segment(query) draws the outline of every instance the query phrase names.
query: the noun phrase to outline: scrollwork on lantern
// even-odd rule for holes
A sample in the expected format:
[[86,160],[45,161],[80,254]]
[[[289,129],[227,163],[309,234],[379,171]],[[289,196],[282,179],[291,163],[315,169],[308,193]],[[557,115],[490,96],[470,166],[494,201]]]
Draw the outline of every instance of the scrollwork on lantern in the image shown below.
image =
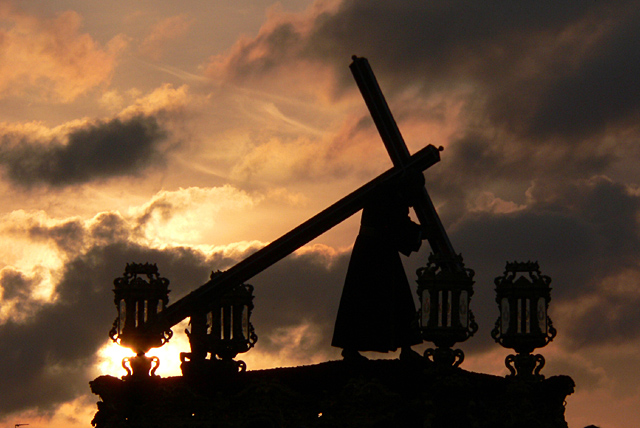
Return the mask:
[[122,366],[127,373],[124,379],[137,378],[143,379],[150,376],[156,376],[155,373],[161,363],[157,356],[149,357],[143,354],[132,357],[125,357],[122,361]]
[[239,284],[217,302],[211,306],[207,314],[207,336],[209,348],[212,353],[222,359],[233,359],[237,354],[246,352],[254,346],[258,339],[254,327],[250,322],[250,318],[253,308],[253,291],[254,287],[248,284]]
[[[169,280],[159,276],[157,265],[147,263],[143,264],[133,263],[127,263],[123,276],[114,280],[114,300],[118,313],[108,336],[116,343],[130,348],[135,352],[136,356],[123,362],[123,366],[128,373],[137,376],[136,369],[140,372],[144,372],[140,376],[148,376],[151,370],[151,361],[147,370],[147,360],[153,360],[144,355],[149,349],[159,347],[166,343],[172,336],[173,332],[169,329],[163,329],[155,325],[154,322],[160,312],[165,309],[168,303]],[[159,364],[159,360],[153,364]],[[130,365],[130,370],[126,365]]]
[[[460,254],[455,261],[445,260],[440,256],[431,253],[427,266],[417,270],[418,293],[421,305],[419,317],[422,336],[425,340],[433,342],[437,348],[426,350],[425,357],[441,365],[458,367],[462,362],[465,356],[461,350],[450,349],[455,343],[465,341],[477,331],[478,327],[473,314],[469,307],[470,299],[473,294],[473,282],[474,271],[465,267]],[[457,265],[458,269],[448,269]]]
[[[248,284],[237,284],[224,294],[211,302],[204,303],[191,317],[191,330],[186,330],[191,346],[191,353],[181,353],[183,373],[190,372],[211,372],[246,371],[246,364],[242,361],[233,360],[237,355],[248,351],[254,346],[258,339],[250,319],[254,307],[253,300],[253,286]],[[212,272],[211,278],[221,272]],[[211,359],[205,359],[208,353]]]
[[507,262],[503,276],[495,278],[496,292],[496,301],[499,307],[500,314],[491,333],[495,341],[507,348],[514,349],[518,355],[510,355],[505,359],[505,363],[510,372],[510,376],[516,376],[543,378],[540,372],[545,363],[544,357],[540,355],[532,355],[534,349],[543,347],[553,340],[557,333],[547,313],[550,300],[550,289],[551,277],[541,274],[538,262]]

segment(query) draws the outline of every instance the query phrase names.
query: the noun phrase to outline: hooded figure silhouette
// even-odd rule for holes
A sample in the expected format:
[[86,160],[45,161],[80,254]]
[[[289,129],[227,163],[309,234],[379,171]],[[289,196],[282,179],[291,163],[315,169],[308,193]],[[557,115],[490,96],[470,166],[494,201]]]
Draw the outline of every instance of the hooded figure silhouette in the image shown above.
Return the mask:
[[403,193],[398,191],[396,186],[389,186],[376,193],[375,197],[364,206],[361,219],[361,227],[352,252],[335,325],[332,346],[342,348],[345,359],[362,357],[358,351],[387,352],[409,347],[422,342],[417,324],[416,311],[411,290],[398,252],[407,256],[420,248],[422,238],[420,226],[409,219],[409,205]]

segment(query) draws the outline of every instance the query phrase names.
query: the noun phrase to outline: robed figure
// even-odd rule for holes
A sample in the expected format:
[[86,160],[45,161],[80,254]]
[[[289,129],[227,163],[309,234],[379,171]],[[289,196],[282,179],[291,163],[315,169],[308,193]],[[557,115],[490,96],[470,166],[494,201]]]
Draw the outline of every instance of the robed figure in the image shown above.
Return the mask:
[[422,342],[418,328],[415,304],[399,253],[407,255],[419,249],[422,239],[420,226],[409,218],[409,204],[402,192],[397,191],[397,186],[391,186],[380,191],[363,207],[360,230],[353,248],[335,324],[332,346],[343,348],[342,356],[346,359],[366,359],[358,353],[364,351],[388,352],[402,348],[401,359],[407,354],[418,355],[409,348]]

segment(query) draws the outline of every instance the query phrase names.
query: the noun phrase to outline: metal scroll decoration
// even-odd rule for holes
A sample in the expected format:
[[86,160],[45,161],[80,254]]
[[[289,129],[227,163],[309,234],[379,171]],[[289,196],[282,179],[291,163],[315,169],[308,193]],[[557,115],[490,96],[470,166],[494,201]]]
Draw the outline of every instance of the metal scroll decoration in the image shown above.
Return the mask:
[[131,349],[136,353],[135,357],[123,359],[123,365],[129,376],[133,375],[148,376],[151,371],[155,372],[159,363],[157,357],[150,358],[143,355],[152,348],[160,347],[172,337],[173,333],[170,329],[159,329],[154,322],[160,312],[164,310],[168,304],[169,280],[160,276],[156,265],[148,263],[143,264],[135,263],[128,263],[125,268],[124,276],[114,279],[114,301],[118,314],[108,335],[114,342]]
[[510,372],[510,376],[545,378],[540,372],[545,363],[544,357],[538,354],[532,355],[534,349],[543,347],[553,340],[557,333],[547,312],[549,303],[551,299],[550,289],[551,277],[541,274],[538,262],[507,262],[503,276],[495,278],[496,292],[496,300],[500,310],[500,314],[491,333],[495,341],[507,348],[514,349],[517,354],[506,356],[505,363]]
[[[419,312],[421,333],[423,338],[434,343],[437,349],[426,349],[425,357],[439,365],[458,367],[464,359],[464,353],[458,349],[451,349],[455,343],[465,341],[477,331],[478,327],[473,314],[469,307],[471,297],[473,293],[473,282],[474,271],[465,267],[459,254],[454,264],[451,260],[443,260],[442,256],[431,254],[426,266],[417,270],[418,293],[420,298],[421,307]],[[462,269],[447,269],[447,266],[462,266]]]

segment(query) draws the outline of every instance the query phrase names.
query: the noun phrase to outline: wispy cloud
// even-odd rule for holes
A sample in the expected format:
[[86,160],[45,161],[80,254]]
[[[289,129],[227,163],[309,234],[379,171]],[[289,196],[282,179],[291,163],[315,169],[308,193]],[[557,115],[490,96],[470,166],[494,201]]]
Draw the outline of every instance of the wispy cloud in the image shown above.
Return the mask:
[[154,60],[158,60],[162,57],[164,49],[166,49],[167,45],[173,42],[177,39],[184,37],[194,20],[185,14],[181,14],[175,16],[169,17],[162,20],[155,24],[148,35],[141,42],[138,50],[141,54]]
[[3,8],[0,17],[2,21],[0,28],[1,43],[0,50],[3,60],[0,66],[0,96],[15,95],[26,95],[58,102],[69,102],[91,89],[109,83],[119,56],[128,43],[126,37],[119,35],[111,39],[104,48],[88,34],[82,32],[82,17],[74,11],[63,12],[52,18],[40,18],[23,13],[16,8]]

